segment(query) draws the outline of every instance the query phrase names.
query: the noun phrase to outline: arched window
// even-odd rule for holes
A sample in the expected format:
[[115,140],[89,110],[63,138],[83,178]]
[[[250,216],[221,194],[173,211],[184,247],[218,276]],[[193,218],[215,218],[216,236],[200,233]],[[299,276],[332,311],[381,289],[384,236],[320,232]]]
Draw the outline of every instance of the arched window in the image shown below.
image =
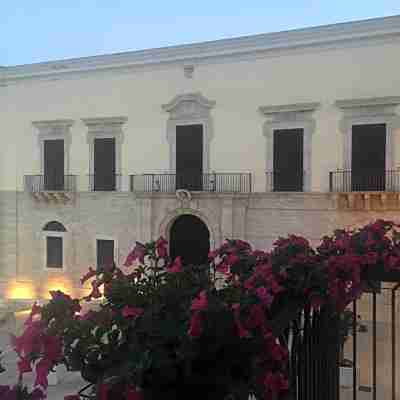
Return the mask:
[[51,221],[42,228],[45,233],[46,251],[46,259],[45,264],[46,268],[55,269],[62,269],[64,266],[64,237],[66,229],[62,223],[55,221]]
[[63,224],[60,223],[56,221],[51,221],[44,226],[43,231],[62,232],[66,232],[66,229]]

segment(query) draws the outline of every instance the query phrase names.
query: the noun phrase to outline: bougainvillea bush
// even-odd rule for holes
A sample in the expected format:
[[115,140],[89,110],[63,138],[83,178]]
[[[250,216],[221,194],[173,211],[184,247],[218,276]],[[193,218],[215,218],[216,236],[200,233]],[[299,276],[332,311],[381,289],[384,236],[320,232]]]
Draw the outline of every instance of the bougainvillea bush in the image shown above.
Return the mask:
[[[398,228],[394,223],[380,220],[354,231],[337,230],[332,236],[323,238],[319,247],[313,249],[305,238],[293,235],[278,239],[270,253],[254,249],[248,243],[240,240],[228,240],[209,254],[209,266],[183,266],[180,257],[172,261],[168,256],[167,243],[163,238],[147,244],[137,243],[122,267],[111,265],[99,271],[90,269],[81,282],[90,282],[93,291],[83,299],[74,299],[61,292],[51,292],[52,300],[42,308],[35,304],[22,336],[14,339],[15,348],[19,355],[21,375],[35,367],[37,387],[47,389],[47,373],[58,363],[65,363],[71,370],[80,370],[84,379],[94,384],[93,399],[187,399],[194,394],[210,399],[223,399],[229,395],[233,398],[247,400],[249,393],[260,399],[284,399],[291,384],[289,365],[289,347],[285,333],[292,318],[300,312],[328,307],[336,314],[343,313],[347,305],[360,296],[370,285],[371,278],[377,271],[400,272],[400,246]],[[100,308],[83,313],[80,304],[101,298]]]

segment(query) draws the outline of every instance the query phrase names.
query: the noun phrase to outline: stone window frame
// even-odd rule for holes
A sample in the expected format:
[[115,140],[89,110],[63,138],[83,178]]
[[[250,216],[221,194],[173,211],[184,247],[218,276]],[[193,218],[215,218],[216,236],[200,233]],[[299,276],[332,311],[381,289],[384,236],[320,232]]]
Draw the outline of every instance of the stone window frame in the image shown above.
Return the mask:
[[213,121],[211,114],[211,110],[215,107],[216,102],[209,100],[203,96],[200,92],[177,95],[170,103],[162,105],[162,109],[170,114],[167,123],[167,140],[169,144],[169,167],[170,173],[176,173],[176,127],[179,126],[199,124],[203,126],[203,173],[208,173],[210,169],[210,143],[214,136]]
[[[87,134],[87,142],[89,146],[89,176],[94,175],[94,143],[95,139],[115,138],[115,174],[118,175],[122,174],[122,145],[124,141],[124,133],[122,127],[127,121],[127,117],[120,116],[118,117],[90,118],[83,118],[82,121],[88,129]],[[115,189],[118,191],[122,190],[122,180],[117,179],[116,184],[121,186]]]
[[[57,273],[64,272],[68,270],[67,263],[67,256],[66,251],[69,245],[69,233],[64,224],[59,223],[64,227],[65,231],[52,231],[44,230],[47,224],[46,223],[41,232],[43,247],[43,267],[44,271],[51,273]],[[62,264],[63,264],[61,268],[47,268],[47,237],[60,237],[62,240],[62,252],[63,250],[62,259]],[[60,221],[55,221],[58,222]]]
[[390,96],[386,97],[379,97],[359,99],[355,99],[337,100],[335,103],[336,107],[340,109],[342,113],[342,117],[339,124],[339,128],[343,135],[342,158],[342,168],[345,170],[351,170],[352,156],[352,127],[355,125],[382,124],[386,124],[386,141],[385,170],[391,170],[395,169],[395,141],[393,135],[393,131],[398,125],[398,116],[395,111],[400,102],[400,96]]
[[40,157],[40,174],[43,175],[45,162],[44,157],[44,142],[47,140],[64,140],[64,175],[69,175],[70,169],[70,153],[71,141],[72,141],[70,129],[74,122],[73,120],[67,119],[59,119],[57,120],[51,120],[33,121],[32,124],[38,131],[38,142]]
[[112,240],[114,243],[114,257],[117,267],[119,264],[119,249],[118,240],[115,236],[105,235],[95,235],[93,244],[94,243],[93,247],[94,251],[93,257],[95,264],[96,269],[97,267],[98,262],[97,257],[97,241],[100,240]]
[[312,138],[316,129],[316,123],[313,114],[321,104],[317,102],[309,102],[307,103],[300,103],[284,105],[268,106],[263,106],[259,108],[259,112],[268,120],[264,122],[263,129],[263,134],[266,139],[266,172],[273,171],[274,159],[274,130],[299,129],[303,129],[303,169],[304,173],[303,182],[303,192],[309,192],[312,188]]

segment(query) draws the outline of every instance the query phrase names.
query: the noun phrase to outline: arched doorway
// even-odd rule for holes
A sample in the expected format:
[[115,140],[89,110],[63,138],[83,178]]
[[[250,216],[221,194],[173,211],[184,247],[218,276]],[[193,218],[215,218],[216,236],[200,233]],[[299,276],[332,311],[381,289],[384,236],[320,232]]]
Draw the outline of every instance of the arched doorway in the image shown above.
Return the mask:
[[177,218],[172,225],[170,231],[170,254],[173,260],[176,256],[182,256],[182,261],[184,265],[198,265],[207,263],[210,246],[210,233],[207,227],[201,219],[193,215],[182,215]]

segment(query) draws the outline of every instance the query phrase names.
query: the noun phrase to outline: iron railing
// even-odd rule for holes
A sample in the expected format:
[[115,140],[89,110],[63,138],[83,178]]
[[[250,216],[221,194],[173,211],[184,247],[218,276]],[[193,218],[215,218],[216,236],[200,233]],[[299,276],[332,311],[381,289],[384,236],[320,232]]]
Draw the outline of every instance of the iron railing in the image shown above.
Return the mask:
[[355,172],[351,170],[339,170],[330,172],[329,177],[329,186],[331,192],[345,192],[368,191],[375,191],[400,192],[400,170],[389,170],[385,171],[367,170],[361,172]]
[[301,170],[297,171],[294,171],[290,173],[277,171],[266,171],[266,192],[302,192],[304,189],[304,180],[305,172]]
[[208,173],[204,174],[186,174],[182,175],[172,174],[154,174],[130,175],[130,190],[133,192],[151,192],[172,193],[179,189],[185,189],[193,191],[216,192],[248,193],[252,191],[252,178],[251,173]]
[[120,191],[122,188],[122,175],[120,174],[103,175],[97,174],[89,175],[89,191]]
[[24,180],[25,189],[29,192],[35,193],[47,191],[53,191],[74,192],[76,191],[77,183],[77,177],[74,175],[54,176],[40,175],[25,175]]

